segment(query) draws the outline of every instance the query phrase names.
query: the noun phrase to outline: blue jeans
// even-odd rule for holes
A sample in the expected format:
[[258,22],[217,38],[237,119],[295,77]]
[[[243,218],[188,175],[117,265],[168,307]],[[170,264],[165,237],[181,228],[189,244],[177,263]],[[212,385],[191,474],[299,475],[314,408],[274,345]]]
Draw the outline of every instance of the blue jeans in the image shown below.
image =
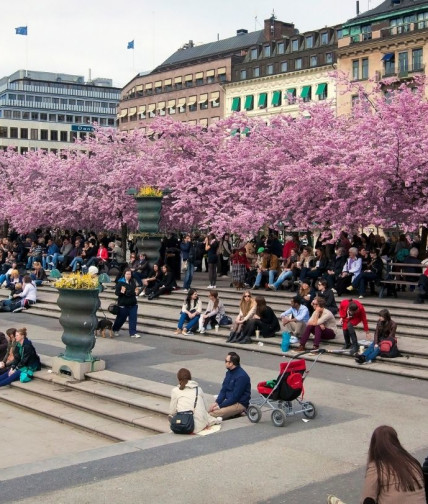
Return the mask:
[[52,257],[52,262],[54,266],[52,267],[57,268],[59,262],[63,263],[65,256],[58,253],[55,253]]
[[30,276],[33,282],[36,286],[41,286],[42,284],[42,280],[36,278],[36,275],[32,273],[31,275],[30,273]]
[[83,258],[81,257],[76,257],[71,261],[70,266],[72,268],[72,272],[76,272],[78,268],[77,269],[78,265],[83,263]]
[[20,370],[16,369],[13,374],[9,376],[8,372],[0,376],[0,387],[8,385],[13,382],[19,380],[19,379],[21,372]]
[[[276,270],[269,270],[269,278],[268,282],[269,284],[273,284],[275,278]],[[256,278],[254,286],[260,286],[262,280],[263,272],[258,272]]]
[[366,361],[370,361],[368,360],[374,361],[379,354],[380,354],[380,350],[379,346],[375,348],[375,345],[373,341],[370,346],[364,351],[362,355],[364,355],[366,359]]
[[188,261],[187,265],[187,269],[185,273],[183,284],[183,288],[188,290],[189,289],[190,289],[193,277],[194,272],[194,268],[195,268],[194,264],[190,264]]
[[184,325],[186,321],[188,321],[187,328],[186,326],[187,331],[191,331],[196,326],[198,326],[200,315],[198,315],[190,319],[188,315],[184,312],[180,312],[180,317],[177,326],[178,329],[182,330]]
[[353,281],[351,285],[355,288],[353,289],[358,289],[359,296],[360,295],[364,295],[366,291],[366,281],[370,282],[371,280],[375,280],[379,277],[376,273],[370,272],[364,272],[359,275]]
[[116,318],[114,323],[112,329],[115,332],[119,331],[125,322],[128,317],[129,331],[129,335],[132,336],[137,333],[136,332],[137,316],[138,306],[137,304],[132,306],[119,306],[119,313]]
[[292,271],[291,270],[289,271],[283,271],[279,276],[276,281],[272,284],[275,290],[278,290],[279,288],[285,280],[292,277],[293,275]]

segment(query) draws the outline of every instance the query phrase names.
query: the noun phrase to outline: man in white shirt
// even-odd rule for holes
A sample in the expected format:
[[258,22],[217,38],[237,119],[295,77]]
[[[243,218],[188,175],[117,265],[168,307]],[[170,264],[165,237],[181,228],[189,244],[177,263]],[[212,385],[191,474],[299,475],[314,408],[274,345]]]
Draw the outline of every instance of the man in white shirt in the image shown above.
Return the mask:
[[300,337],[309,319],[309,313],[308,309],[305,305],[301,303],[301,298],[298,296],[296,296],[291,299],[291,308],[283,312],[280,316],[283,325],[293,334],[297,337]]

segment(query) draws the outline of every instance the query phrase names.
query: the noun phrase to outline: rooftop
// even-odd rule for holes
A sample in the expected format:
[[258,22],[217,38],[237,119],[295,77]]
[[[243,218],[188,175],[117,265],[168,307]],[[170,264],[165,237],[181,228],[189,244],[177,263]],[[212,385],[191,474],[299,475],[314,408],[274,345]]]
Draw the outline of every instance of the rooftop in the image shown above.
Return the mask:
[[347,21],[344,25],[344,27],[357,24],[363,21],[367,21],[373,17],[373,20],[386,18],[397,13],[404,13],[418,10],[421,8],[428,8],[428,2],[425,0],[386,0],[379,5],[379,6],[362,13],[358,16]]

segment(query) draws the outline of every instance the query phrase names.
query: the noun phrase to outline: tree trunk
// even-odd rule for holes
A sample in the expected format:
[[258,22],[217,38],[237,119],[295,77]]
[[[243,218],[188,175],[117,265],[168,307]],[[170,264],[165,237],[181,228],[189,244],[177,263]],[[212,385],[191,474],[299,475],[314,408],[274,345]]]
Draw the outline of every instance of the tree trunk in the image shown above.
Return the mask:
[[424,259],[425,258],[427,254],[426,249],[427,249],[428,229],[426,226],[423,226],[422,228],[421,239],[421,248],[420,246],[421,254],[420,259]]
[[124,256],[125,260],[126,258],[127,245],[128,233],[128,228],[126,224],[124,222],[121,226],[121,234],[122,248]]

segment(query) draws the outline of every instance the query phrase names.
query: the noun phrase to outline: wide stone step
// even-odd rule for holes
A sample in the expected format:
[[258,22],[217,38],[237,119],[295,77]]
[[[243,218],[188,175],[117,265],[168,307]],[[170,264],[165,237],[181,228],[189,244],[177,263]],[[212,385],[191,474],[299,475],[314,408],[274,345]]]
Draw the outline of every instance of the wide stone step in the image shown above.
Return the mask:
[[[82,409],[50,397],[41,395],[36,389],[42,382],[36,379],[31,382],[22,385],[20,382],[15,382],[12,387],[5,387],[0,390],[0,400],[16,406],[48,417],[77,428],[103,436],[111,440],[119,442],[124,441],[131,441],[155,435],[154,431],[141,428],[136,424],[133,426],[128,425],[124,422],[111,419],[105,416]],[[63,391],[61,395],[67,395]]]

